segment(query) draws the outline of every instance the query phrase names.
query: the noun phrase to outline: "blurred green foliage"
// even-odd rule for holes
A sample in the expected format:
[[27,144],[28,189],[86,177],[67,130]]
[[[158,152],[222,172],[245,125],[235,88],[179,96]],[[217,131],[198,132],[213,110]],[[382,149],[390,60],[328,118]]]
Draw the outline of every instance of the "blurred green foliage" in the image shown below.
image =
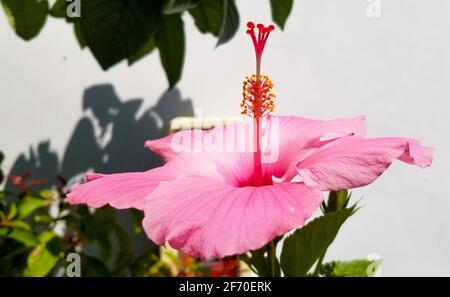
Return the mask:
[[[37,192],[32,189],[37,183],[29,174],[18,176],[7,175],[2,169],[3,155],[0,151],[0,189],[6,176],[15,189],[8,191],[4,190],[0,191],[0,276],[42,276],[59,275],[64,276],[67,266],[71,264],[67,257],[70,253],[77,253],[80,257],[81,276],[166,276],[189,275],[209,275],[209,266],[186,256],[180,257],[171,250],[161,250],[156,246],[143,251],[136,248],[135,239],[143,235],[141,226],[142,214],[137,211],[124,211],[130,213],[132,223],[131,230],[125,230],[118,220],[117,211],[109,207],[94,210],[87,207],[70,205],[64,197],[67,189],[64,179],[60,177],[61,185],[57,188]],[[148,246],[153,247],[149,240]]]
[[[0,0],[10,24],[18,36],[25,40],[30,40],[38,35],[48,16],[62,19],[73,26],[74,34],[82,48],[88,47],[102,68],[106,70],[125,59],[131,65],[157,49],[171,89],[180,80],[184,63],[185,43],[185,35],[182,15],[187,12],[194,20],[196,26],[200,32],[213,34],[217,39],[217,46],[225,43],[232,39],[239,27],[240,19],[238,9],[234,0],[87,0],[16,0]],[[272,11],[272,19],[282,30],[292,9],[293,0],[266,0]]]

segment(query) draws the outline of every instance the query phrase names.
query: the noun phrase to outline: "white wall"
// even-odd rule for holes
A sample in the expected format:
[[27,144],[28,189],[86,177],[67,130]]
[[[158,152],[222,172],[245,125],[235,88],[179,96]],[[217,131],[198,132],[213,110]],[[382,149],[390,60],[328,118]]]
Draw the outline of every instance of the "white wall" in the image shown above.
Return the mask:
[[[382,0],[382,17],[376,19],[366,17],[367,0],[297,0],[285,31],[275,31],[270,38],[264,57],[263,72],[270,73],[278,94],[276,114],[292,114],[325,119],[363,114],[367,116],[369,136],[405,136],[418,138],[424,143],[436,148],[434,165],[426,171],[397,162],[373,185],[355,191],[354,197],[363,197],[364,208],[345,226],[328,254],[327,259],[347,259],[377,253],[384,259],[383,275],[450,275],[450,215],[450,191],[447,185],[450,169],[449,110],[450,82],[450,2],[446,0]],[[61,21],[50,19],[38,38],[28,43],[18,39],[7,25],[5,16],[0,15],[0,120],[0,147],[7,155],[6,166],[11,166],[18,154],[45,139],[51,139],[51,148],[62,153],[76,122],[82,116],[81,99],[84,88],[100,83],[112,83],[121,99],[145,98],[145,108],[153,106],[168,86],[156,53],[130,68],[124,62],[107,72],[102,71],[88,50],[81,51],[69,27]],[[179,86],[183,98],[190,98],[204,116],[238,115],[241,96],[241,81],[244,76],[253,72],[253,52],[243,27],[247,20],[268,22],[270,15],[268,1],[242,0],[237,2],[241,15],[242,29],[232,41],[214,50],[216,39],[197,32],[189,15],[185,15],[187,38],[187,53],[183,78]]]

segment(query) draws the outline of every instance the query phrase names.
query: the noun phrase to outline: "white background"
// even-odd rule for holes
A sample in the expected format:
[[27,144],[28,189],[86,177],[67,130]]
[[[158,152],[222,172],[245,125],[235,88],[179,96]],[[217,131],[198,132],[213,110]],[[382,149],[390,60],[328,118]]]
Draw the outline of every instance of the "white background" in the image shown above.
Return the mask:
[[[345,225],[328,254],[327,259],[345,259],[366,257],[369,253],[377,253],[384,259],[383,276],[412,275],[450,275],[450,199],[449,195],[450,149],[449,127],[450,75],[450,0],[382,0],[381,18],[369,18],[366,14],[367,0],[297,0],[284,32],[277,30],[270,37],[263,60],[263,72],[270,74],[278,96],[276,114],[295,115],[326,119],[364,114],[367,119],[369,136],[404,136],[418,138],[423,143],[436,148],[434,163],[431,168],[424,170],[397,162],[373,184],[355,191],[354,197],[362,198],[363,209]],[[129,98],[145,98],[145,108],[153,106],[168,87],[159,60],[158,53],[154,53],[130,68],[124,62],[107,72],[102,71],[88,50],[80,50],[69,26],[60,20],[50,19],[37,39],[27,43],[18,38],[9,27],[4,15],[0,13],[0,147],[7,155],[5,167],[11,166],[16,156],[45,139],[51,139],[51,148],[59,153],[64,150],[74,125],[82,115],[81,100],[84,89],[98,83],[111,83],[122,100]],[[215,49],[216,40],[212,36],[199,34],[188,14],[184,16],[187,39],[187,51],[183,77],[179,85],[182,98],[189,98],[204,116],[233,116],[239,113],[242,77],[254,71],[254,57],[248,37],[244,34],[246,20],[270,22],[269,0],[240,0],[238,6],[241,16],[241,29],[232,41]]]

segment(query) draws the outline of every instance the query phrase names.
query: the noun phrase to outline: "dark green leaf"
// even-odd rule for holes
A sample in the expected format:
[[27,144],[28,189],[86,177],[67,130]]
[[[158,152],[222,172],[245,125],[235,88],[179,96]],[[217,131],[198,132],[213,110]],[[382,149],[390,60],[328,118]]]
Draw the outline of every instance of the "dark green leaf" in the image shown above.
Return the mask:
[[81,257],[81,262],[82,268],[81,270],[82,276],[101,276],[103,277],[112,275],[111,274],[111,273],[105,264],[97,258],[83,254]]
[[238,29],[239,25],[239,14],[235,5],[234,0],[226,0],[224,3],[225,7],[224,12],[225,12],[222,26],[217,44],[217,46],[227,42],[234,36]]
[[36,36],[44,25],[46,20],[48,8],[48,4],[47,0],[2,0],[1,2],[9,21],[10,26],[13,28],[17,35],[26,40],[30,40]]
[[153,51],[156,47],[156,43],[154,38],[152,36],[145,44],[137,53],[128,58],[128,63],[130,66],[137,62],[139,60],[147,55]]
[[181,13],[189,9],[191,9],[199,5],[200,0],[166,0],[164,1],[163,10],[164,14],[172,14]]
[[76,21],[78,22],[74,22],[74,33],[76,37],[80,47],[83,49],[87,46],[86,42],[81,32],[80,26],[80,22]]
[[161,62],[166,73],[167,78],[169,82],[169,87],[172,88],[179,80],[181,76],[183,66],[184,58],[185,38],[184,33],[183,22],[180,15],[177,14],[173,15],[165,16],[161,27],[156,36],[156,43],[159,50]]
[[286,276],[305,276],[316,261],[324,254],[328,247],[333,241],[343,223],[356,211],[355,206],[330,213],[315,219],[285,239],[281,255],[281,266],[283,271]]
[[53,5],[49,11],[49,14],[54,17],[61,18],[66,18],[67,16],[67,4],[68,4],[67,0],[57,0]]
[[[335,277],[365,277],[369,276],[368,274],[368,270],[372,266],[377,266],[374,268],[378,268],[381,261],[379,260],[372,260],[372,261],[361,259],[362,260],[340,261],[335,261],[328,263],[322,265],[320,272],[320,276]],[[370,273],[374,273],[371,270]]]
[[42,207],[48,206],[51,202],[50,200],[43,199],[41,198],[28,195],[23,198],[19,203],[18,208],[18,214],[20,219],[23,219],[36,210]]
[[271,7],[272,13],[272,18],[275,23],[283,30],[287,19],[289,15],[291,12],[293,4],[293,0],[270,0]]
[[131,240],[127,233],[119,224],[115,224],[115,232],[119,245],[119,251],[115,265],[115,269],[114,274],[116,275],[130,263],[132,257],[132,253]]
[[195,8],[188,11],[192,16],[198,29],[203,33],[210,33],[218,37],[220,33],[223,26],[223,21],[225,13],[224,11],[225,5],[225,0],[201,0],[199,5]]
[[265,247],[261,248],[261,249],[249,252],[246,254],[240,255],[239,258],[248,265],[251,270],[259,276],[267,276],[269,275],[269,271],[267,265],[266,249]]
[[161,21],[161,10],[159,6],[159,1],[135,0],[91,0],[85,1],[81,7],[80,29],[81,35],[103,69],[107,69],[124,59],[127,59],[138,53],[148,41],[156,32]]

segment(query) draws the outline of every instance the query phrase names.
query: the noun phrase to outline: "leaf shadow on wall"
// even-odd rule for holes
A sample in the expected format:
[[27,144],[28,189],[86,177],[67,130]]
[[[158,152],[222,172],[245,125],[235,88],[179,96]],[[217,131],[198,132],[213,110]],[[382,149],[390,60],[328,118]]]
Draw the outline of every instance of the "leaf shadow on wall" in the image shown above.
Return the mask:
[[[180,116],[194,116],[192,100],[182,99],[179,89],[174,89],[164,93],[155,106],[146,109],[142,108],[144,101],[140,99],[121,100],[111,84],[93,85],[85,90],[82,97],[83,115],[76,124],[67,144],[64,154],[60,157],[56,152],[52,150],[50,140],[42,140],[35,149],[31,144],[28,154],[22,153],[15,161],[10,173],[13,176],[20,176],[29,173],[33,180],[43,180],[47,182],[34,186],[36,190],[48,188],[59,184],[57,176],[59,175],[70,181],[81,181],[87,170],[102,173],[110,173],[134,171],[143,171],[163,165],[162,158],[143,146],[146,140],[159,138],[165,136],[169,130],[170,121],[174,118]],[[125,211],[118,211],[118,217],[121,224],[129,225],[124,227],[128,229],[133,227],[126,221],[130,219],[130,214]],[[142,233],[142,238],[132,239],[139,241],[138,246],[149,246],[149,242]],[[7,182],[6,189],[14,189],[11,184]]]

